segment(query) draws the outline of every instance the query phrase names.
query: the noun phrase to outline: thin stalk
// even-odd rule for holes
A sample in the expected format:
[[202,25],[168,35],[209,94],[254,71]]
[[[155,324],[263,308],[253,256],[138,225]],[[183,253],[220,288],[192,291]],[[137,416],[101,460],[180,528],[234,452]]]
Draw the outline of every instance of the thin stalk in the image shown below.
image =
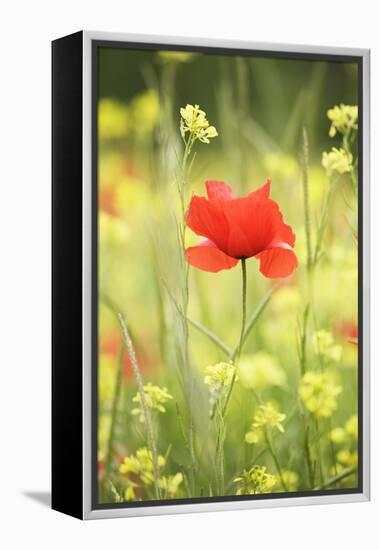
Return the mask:
[[322,457],[321,440],[321,433],[318,420],[316,417],[315,419],[316,436],[317,442],[317,448],[319,467],[320,479],[321,485],[323,485],[325,481],[324,474],[324,470]]
[[118,364],[115,385],[114,393],[112,402],[111,415],[111,421],[109,434],[108,445],[105,463],[106,470],[109,474],[113,453],[113,449],[115,430],[117,422],[119,400],[120,400],[122,381],[122,375],[124,359],[125,347],[124,341],[121,342],[118,359]]
[[181,349],[185,377],[186,395],[189,416],[188,425],[188,441],[191,464],[192,489],[194,493],[194,489],[196,470],[196,463],[194,433],[193,416],[193,379],[190,372],[189,345],[189,331],[187,315],[189,300],[189,266],[185,260],[184,254],[186,235],[185,210],[185,203],[188,172],[188,162],[194,142],[193,136],[189,136],[188,140],[184,140],[185,146],[182,161],[180,168],[180,177],[178,183],[178,190],[181,208],[181,219],[179,224],[180,246],[180,253],[182,268],[182,301],[180,310],[181,316],[181,323],[183,335],[183,349]]
[[[246,309],[247,287],[247,281],[246,260],[245,258],[241,259],[242,277],[242,318],[241,329],[238,346],[234,362],[236,366],[239,360],[243,344],[245,332],[246,320]],[[237,369],[235,369],[233,375],[228,391],[222,412],[223,418],[225,416],[230,398],[232,393],[236,378],[237,374]]]
[[[335,476],[337,476],[338,472],[337,470],[336,451],[334,443],[331,438],[330,440],[329,438],[330,448],[331,460]],[[330,433],[332,430],[332,423],[330,417],[328,420],[328,432]]]
[[232,361],[234,360],[241,349],[251,331],[265,309],[272,296],[280,286],[280,282],[271,288],[266,294],[258,305],[246,324],[242,341],[242,344],[237,344],[228,358]]
[[220,402],[217,407],[216,422],[216,430],[217,434],[215,454],[216,471],[217,475],[218,487],[219,495],[224,495],[225,489],[224,455],[225,429],[225,424]]
[[312,253],[311,230],[311,222],[309,202],[309,180],[308,176],[309,154],[309,149],[307,133],[305,128],[303,128],[303,138],[302,161],[303,199],[304,207],[305,229],[306,237],[307,259],[307,271],[309,272],[312,267]]
[[283,488],[286,492],[288,492],[288,488],[283,478],[283,476],[279,461],[274,450],[267,431],[266,427],[265,426],[264,431],[265,439],[267,447],[268,450],[273,460],[279,477]]
[[197,321],[191,319],[191,318],[187,317],[188,322],[199,331],[209,338],[212,342],[218,346],[226,355],[231,356],[233,352],[219,337],[203,325]]
[[121,327],[123,336],[137,386],[141,399],[141,404],[145,419],[148,444],[152,454],[153,469],[155,492],[157,500],[161,498],[161,493],[159,485],[160,472],[159,469],[158,456],[152,420],[149,407],[148,407],[141,373],[139,368],[137,359],[128,329],[121,313],[119,313],[118,317]]
[[356,471],[357,467],[358,466],[354,465],[344,470],[339,474],[327,480],[322,484],[314,489],[316,491],[327,488],[341,481],[352,474]]
[[307,467],[308,471],[309,483],[310,488],[313,488],[315,483],[314,474],[314,470],[312,458],[310,445],[309,430],[309,426],[307,423],[305,415],[302,409],[300,414],[303,423],[304,433],[304,447]]

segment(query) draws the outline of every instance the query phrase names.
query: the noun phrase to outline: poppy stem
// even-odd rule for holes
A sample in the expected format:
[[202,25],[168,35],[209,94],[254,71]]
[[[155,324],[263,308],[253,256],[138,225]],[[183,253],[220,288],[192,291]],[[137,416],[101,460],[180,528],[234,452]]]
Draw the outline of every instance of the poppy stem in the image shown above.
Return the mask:
[[[242,316],[241,331],[237,351],[233,360],[235,366],[238,364],[240,357],[244,340],[246,324],[246,309],[247,287],[247,281],[246,260],[245,258],[241,259],[242,275]],[[237,374],[237,368],[235,368],[229,389],[226,398],[222,413],[223,417],[225,417],[226,412],[230,398],[232,393],[236,378]]]
[[236,362],[238,363],[241,353],[244,340],[245,331],[246,325],[246,309],[247,287],[247,277],[246,264],[246,260],[244,257],[241,261],[242,273],[242,320],[238,351],[236,357]]

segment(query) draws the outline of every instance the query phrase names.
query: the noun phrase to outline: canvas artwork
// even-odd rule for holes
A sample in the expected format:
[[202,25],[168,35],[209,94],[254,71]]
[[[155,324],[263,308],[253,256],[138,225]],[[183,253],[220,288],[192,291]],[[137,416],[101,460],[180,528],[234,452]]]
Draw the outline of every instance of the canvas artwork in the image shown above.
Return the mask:
[[96,321],[93,478],[96,505],[116,507],[351,493],[360,491],[362,479],[361,444],[360,278],[361,274],[361,116],[360,107],[361,65],[355,58],[230,51],[220,49],[167,47],[99,43],[94,60],[96,73],[93,93],[95,220],[96,233],[95,292]]

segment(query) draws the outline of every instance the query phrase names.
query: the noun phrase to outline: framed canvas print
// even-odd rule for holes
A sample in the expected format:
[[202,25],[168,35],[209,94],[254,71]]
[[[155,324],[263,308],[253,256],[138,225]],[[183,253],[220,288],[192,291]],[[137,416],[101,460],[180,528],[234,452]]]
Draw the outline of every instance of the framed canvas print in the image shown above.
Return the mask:
[[369,489],[369,51],[364,50],[81,32],[53,41],[53,445],[52,508],[82,519],[368,500]]

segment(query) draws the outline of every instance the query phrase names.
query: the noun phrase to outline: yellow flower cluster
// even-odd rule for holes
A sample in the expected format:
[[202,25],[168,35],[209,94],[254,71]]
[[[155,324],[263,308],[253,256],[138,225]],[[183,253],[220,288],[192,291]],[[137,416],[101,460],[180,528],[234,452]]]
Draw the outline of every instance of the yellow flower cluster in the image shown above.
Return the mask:
[[100,100],[98,108],[98,120],[99,136],[100,140],[118,140],[127,138],[131,133],[139,138],[151,133],[158,123],[159,119],[159,100],[157,92],[153,89],[149,89],[136,96],[129,105],[113,99],[105,98]]
[[276,429],[283,434],[284,430],[282,423],[285,419],[286,415],[279,412],[271,402],[267,402],[267,403],[260,405],[257,413],[254,417],[253,422],[251,426],[250,431],[245,434],[245,439],[246,443],[253,444],[258,443],[266,429]]
[[[148,384],[144,386],[144,390],[146,401],[147,406],[150,410],[155,411],[162,413],[166,412],[164,405],[167,402],[171,399],[173,399],[172,395],[168,393],[167,387],[162,388],[149,382]],[[145,421],[145,415],[142,406],[134,408],[131,412],[135,416],[139,416],[140,423]],[[133,402],[138,403],[140,406],[142,402],[140,392],[136,392],[138,393],[133,397]]]
[[342,346],[335,343],[333,336],[329,331],[322,330],[318,330],[313,336],[313,343],[316,353],[320,354],[325,360],[335,362],[339,362],[341,358],[342,352]]
[[272,386],[282,386],[286,384],[287,378],[285,371],[280,366],[276,358],[264,351],[260,351],[255,354],[242,356],[239,363],[239,372],[242,384],[247,387],[257,390],[262,390]]
[[345,423],[344,427],[339,427],[335,428],[330,432],[329,437],[334,443],[339,444],[358,440],[358,419],[357,415],[352,415]]
[[[137,450],[135,455],[126,456],[119,467],[120,474],[133,474],[139,477],[145,485],[149,485],[153,483],[154,479],[153,473],[154,469],[153,466],[152,453],[148,448],[144,447]],[[164,467],[166,463],[164,456],[158,455],[158,464],[160,468]]]
[[239,477],[235,478],[234,482],[238,484],[236,494],[241,495],[262,494],[270,492],[277,482],[276,478],[274,475],[267,473],[266,467],[255,465],[249,470],[244,470]]
[[159,485],[162,490],[167,497],[173,497],[176,495],[183,480],[183,476],[181,472],[179,472],[174,475],[168,476],[162,476],[159,481]]
[[[119,468],[119,472],[124,475],[132,474],[139,477],[144,485],[149,486],[154,482],[154,469],[153,465],[152,454],[150,450],[144,447],[137,450],[135,455],[125,457]],[[159,485],[163,492],[165,497],[175,497],[183,480],[183,474],[179,472],[168,476],[164,475],[159,478]],[[125,492],[125,500],[130,501],[136,498],[135,489],[139,487],[138,483],[127,477],[127,488]],[[158,455],[158,464],[159,468],[164,468],[166,464],[164,456]]]
[[299,476],[296,472],[289,470],[283,470],[282,473],[282,479],[288,491],[296,491],[298,488],[299,480]]
[[219,363],[206,367],[204,380],[205,384],[210,386],[225,387],[230,386],[231,383],[236,371],[236,368],[233,364],[224,362]]
[[204,143],[209,143],[209,139],[219,136],[218,135],[216,128],[210,125],[205,112],[199,108],[199,105],[192,106],[194,105],[187,104],[185,108],[180,109],[181,118],[180,123],[180,130],[184,140],[188,131],[189,135],[189,140],[191,144],[198,140]]
[[351,153],[346,151],[342,148],[338,149],[334,146],[330,152],[323,152],[322,159],[322,165],[325,169],[328,176],[330,176],[334,171],[340,174],[349,173],[353,170],[352,162],[353,164],[353,158]]
[[337,396],[342,392],[342,387],[336,384],[331,373],[327,372],[308,371],[304,375],[301,381],[299,389],[299,395],[307,408],[311,413],[318,417],[329,417],[337,407]]
[[329,119],[332,123],[329,132],[329,136],[333,138],[336,136],[337,132],[344,134],[348,133],[352,129],[356,130],[358,126],[358,106],[354,105],[348,105],[340,104],[339,106],[337,105],[327,111],[327,115]]
[[348,449],[341,449],[337,454],[337,459],[338,463],[345,467],[355,466],[358,462],[358,455],[357,451],[352,451]]

